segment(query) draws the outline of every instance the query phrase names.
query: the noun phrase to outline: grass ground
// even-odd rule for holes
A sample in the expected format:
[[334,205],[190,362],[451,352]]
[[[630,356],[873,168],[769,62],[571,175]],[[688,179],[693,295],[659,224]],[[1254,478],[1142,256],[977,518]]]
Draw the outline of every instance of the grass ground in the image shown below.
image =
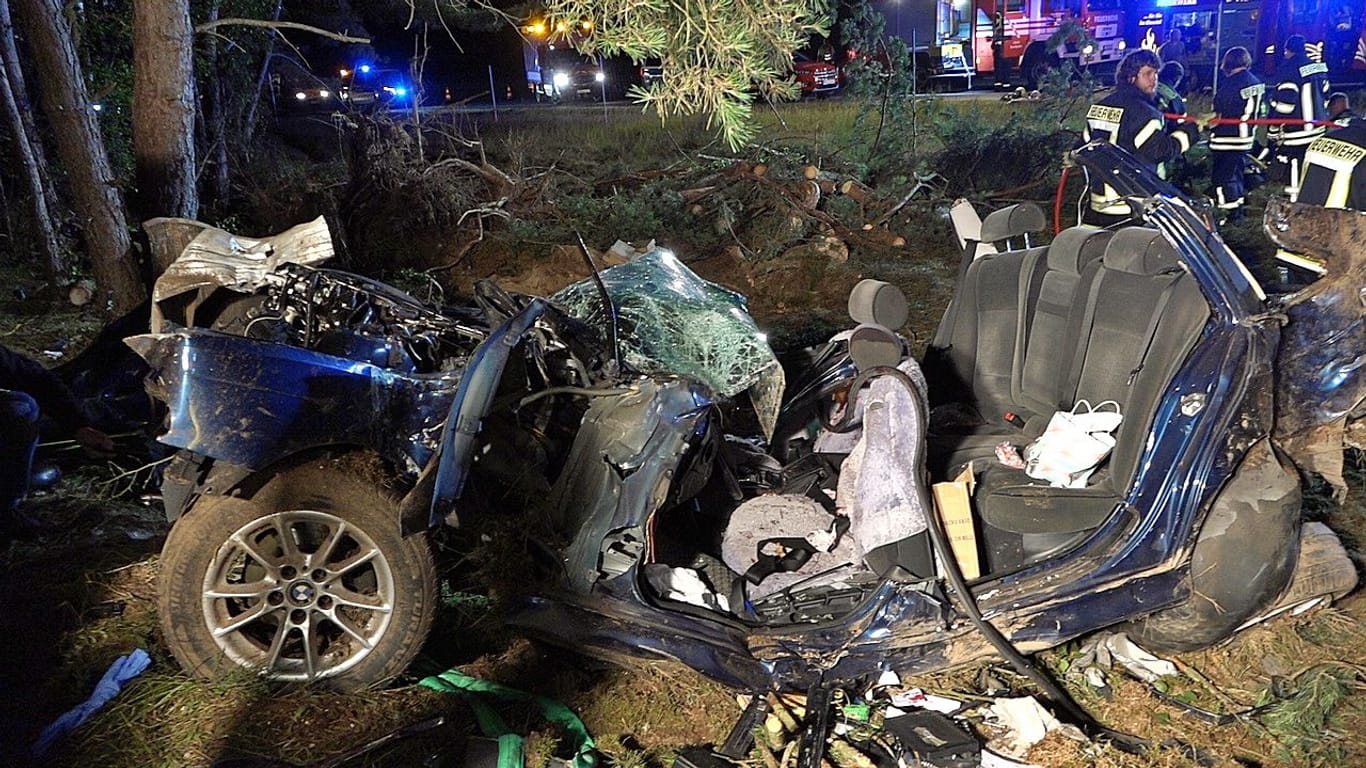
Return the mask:
[[[444,724],[376,753],[373,765],[457,765],[466,739],[475,729],[464,701],[415,685],[420,674],[456,665],[466,672],[560,699],[579,713],[609,760],[627,767],[669,765],[674,749],[722,740],[739,710],[731,692],[684,669],[657,665],[621,671],[509,636],[498,626],[495,607],[472,584],[468,592],[449,592],[419,672],[382,691],[345,696],[312,691],[280,690],[246,677],[207,684],[181,674],[161,642],[155,614],[157,552],[165,526],[156,507],[142,504],[137,461],[86,466],[32,506],[54,529],[42,542],[16,542],[0,553],[0,636],[8,639],[0,686],[0,765],[26,765],[25,747],[44,724],[84,698],[112,660],[138,646],[152,653],[152,667],[40,764],[62,766],[203,766],[228,757],[256,758],[256,765],[313,765],[404,726],[442,716]],[[1271,702],[1264,713],[1222,726],[1205,724],[1136,681],[1118,679],[1108,699],[1073,685],[1077,699],[1107,725],[1156,740],[1179,739],[1204,751],[1219,765],[1320,766],[1366,764],[1366,698],[1359,660],[1366,656],[1366,599],[1355,593],[1335,607],[1249,629],[1215,648],[1179,657],[1196,676],[1170,683],[1166,696],[1228,713]],[[651,117],[627,116],[606,127],[590,119],[579,134],[561,125],[484,134],[501,146],[499,157],[522,168],[562,167],[586,183],[686,163],[731,163],[695,123],[660,125]],[[912,302],[911,334],[927,339],[949,297],[956,256],[938,199],[911,206],[894,224],[910,241],[902,250],[853,249],[847,269],[900,284]],[[857,175],[864,161],[850,104],[832,101],[774,110],[757,156],[779,168],[809,164]],[[40,356],[46,350],[75,351],[101,325],[99,315],[39,298],[0,300],[0,342]],[[1133,757],[1115,749],[1049,738],[1030,757],[1044,766],[1192,766],[1198,763],[1176,748]],[[1340,532],[1355,554],[1366,539],[1366,469],[1355,455],[1348,501],[1339,505],[1316,487],[1310,508]],[[509,712],[509,726],[529,735],[528,753],[538,759],[556,751],[561,734],[529,712]],[[970,696],[977,691],[978,669],[906,682]],[[959,108],[984,121],[1008,122],[1029,107],[991,101]],[[1061,672],[1076,658],[1075,646],[1041,654],[1044,665]],[[809,303],[772,308],[772,321],[802,320]],[[37,280],[9,266],[6,283],[36,294]],[[943,141],[926,127],[916,157],[930,158]],[[1002,668],[990,674],[1022,694],[1030,687]],[[1237,234],[1256,249],[1255,227]],[[633,146],[635,159],[611,149]],[[686,239],[688,231],[660,235]]]

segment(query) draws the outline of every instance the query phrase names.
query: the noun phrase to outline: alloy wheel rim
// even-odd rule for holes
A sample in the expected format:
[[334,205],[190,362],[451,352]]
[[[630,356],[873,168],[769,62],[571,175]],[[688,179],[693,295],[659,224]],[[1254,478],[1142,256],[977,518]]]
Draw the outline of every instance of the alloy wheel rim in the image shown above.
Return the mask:
[[224,654],[240,666],[254,669],[274,679],[301,683],[342,674],[370,655],[392,621],[396,593],[392,567],[382,551],[363,530],[330,513],[310,510],[288,510],[258,518],[237,529],[219,546],[202,585],[202,617],[208,631]]

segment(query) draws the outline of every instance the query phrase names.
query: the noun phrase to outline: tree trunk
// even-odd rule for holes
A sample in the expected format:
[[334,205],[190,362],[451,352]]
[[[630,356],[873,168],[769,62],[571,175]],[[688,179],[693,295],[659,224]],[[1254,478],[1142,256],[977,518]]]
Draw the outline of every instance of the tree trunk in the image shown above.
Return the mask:
[[0,0],[0,65],[0,97],[9,127],[14,137],[15,151],[28,186],[34,230],[32,234],[42,256],[49,283],[53,289],[59,288],[64,278],[61,247],[49,211],[47,191],[44,184],[45,168],[40,168],[38,159],[41,155],[41,147],[36,150],[31,140],[37,135],[30,132],[24,122],[20,105],[20,99],[11,86],[17,80],[22,83],[22,77],[12,77],[11,62],[16,59],[7,0]]
[[30,144],[35,149],[34,158],[42,181],[45,199],[49,207],[49,216],[61,219],[61,199],[56,190],[48,166],[47,157],[42,151],[41,135],[38,131],[23,69],[19,57],[19,50],[14,37],[13,28],[8,0],[0,0],[0,33],[4,34],[0,42],[0,55],[3,59],[10,86],[16,100],[22,122]]
[[59,0],[20,0],[15,6],[19,20],[26,31],[42,87],[42,106],[50,124],[60,158],[70,180],[73,201],[99,288],[111,299],[114,312],[118,316],[137,306],[147,294],[135,261],[122,200],[87,93],[70,30]]
[[138,191],[134,210],[140,220],[157,216],[195,218],[198,214],[194,139],[195,87],[193,64],[193,37],[188,0],[133,0],[134,69],[133,118],[133,143]]

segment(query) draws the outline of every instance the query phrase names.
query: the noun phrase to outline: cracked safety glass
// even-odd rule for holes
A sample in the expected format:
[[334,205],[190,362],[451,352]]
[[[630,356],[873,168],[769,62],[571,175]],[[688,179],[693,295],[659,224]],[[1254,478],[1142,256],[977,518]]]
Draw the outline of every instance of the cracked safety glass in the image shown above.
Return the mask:
[[[623,361],[641,372],[688,375],[729,398],[748,391],[765,434],[772,435],[785,384],[783,371],[765,337],[748,313],[744,296],[700,278],[666,249],[654,249],[627,263],[604,270],[599,274],[616,308]],[[611,323],[603,310],[600,293],[592,278],[567,287],[551,298],[569,314],[607,333]]]

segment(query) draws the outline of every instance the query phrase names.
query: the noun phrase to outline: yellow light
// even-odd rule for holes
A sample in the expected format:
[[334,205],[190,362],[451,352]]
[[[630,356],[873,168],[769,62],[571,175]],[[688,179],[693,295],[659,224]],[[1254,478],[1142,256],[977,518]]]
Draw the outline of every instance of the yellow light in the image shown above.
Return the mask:
[[583,20],[581,24],[582,29],[586,31],[591,31],[593,28],[593,22],[590,20]]
[[340,77],[344,78],[350,75],[350,71],[346,69],[341,69],[339,72]]
[[565,21],[561,21],[556,23],[555,30],[558,32],[565,32],[567,29],[567,25]]

